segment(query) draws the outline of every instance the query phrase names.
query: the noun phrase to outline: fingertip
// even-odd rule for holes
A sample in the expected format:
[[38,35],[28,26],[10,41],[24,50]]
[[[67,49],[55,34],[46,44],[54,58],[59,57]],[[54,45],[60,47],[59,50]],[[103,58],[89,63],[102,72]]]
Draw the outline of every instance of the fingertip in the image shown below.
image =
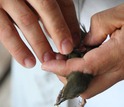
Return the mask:
[[43,56],[43,61],[41,62],[45,62],[55,59],[55,55],[54,52],[50,51],[46,52],[45,52]]
[[25,59],[24,62],[24,66],[27,68],[31,68],[35,66],[36,62],[35,58],[33,57],[29,57]]
[[73,48],[73,44],[72,40],[65,38],[67,39],[65,39],[62,41],[61,46],[62,52],[60,53],[64,54],[68,54],[72,52]]
[[65,61],[63,60],[53,60],[46,62],[42,63],[41,68],[46,71],[52,72],[58,75],[62,75],[61,76],[65,75]]

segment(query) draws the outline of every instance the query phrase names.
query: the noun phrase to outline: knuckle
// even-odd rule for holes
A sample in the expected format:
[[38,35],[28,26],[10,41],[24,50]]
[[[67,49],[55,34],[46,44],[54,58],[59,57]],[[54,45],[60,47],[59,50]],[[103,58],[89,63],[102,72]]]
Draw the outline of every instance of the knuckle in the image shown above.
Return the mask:
[[42,9],[48,9],[52,7],[55,7],[56,1],[57,0],[37,0],[37,3],[39,3]]
[[[104,37],[106,32],[104,28],[105,23],[104,25],[105,22],[102,20],[101,20],[103,16],[102,15],[101,13],[97,13],[91,17],[91,28],[93,29],[91,29],[94,33],[95,31],[97,36],[97,33],[98,35],[102,35]],[[96,33],[97,28],[99,28],[98,32],[97,31]],[[96,39],[97,39],[97,38],[96,37]]]
[[26,13],[28,14],[24,14],[19,17],[21,25],[26,26],[24,27],[32,25],[36,22],[36,19],[34,15],[30,13]]
[[56,26],[55,30],[54,30],[56,34],[60,35],[64,33],[64,34],[68,34],[69,33],[67,29],[64,24],[59,25],[61,26]]
[[99,13],[94,14],[91,18],[91,22],[93,25],[98,24],[102,23],[101,22],[101,14]]
[[34,40],[32,43],[33,48],[34,47],[45,46],[46,46],[46,41],[45,41],[41,39],[37,40]]
[[27,53],[24,51],[23,52],[24,48],[21,44],[17,44],[10,49],[11,52],[9,53],[12,53],[14,57],[19,58],[21,56],[22,59],[25,55],[26,56]]
[[14,53],[15,56],[19,55],[22,51],[22,47],[21,49],[20,45],[16,45],[16,47],[15,45],[13,49],[12,49]]
[[9,25],[4,25],[6,26],[2,25],[4,26],[0,26],[0,39],[1,41],[5,41],[7,39],[11,38],[13,34],[14,31],[15,33],[15,28],[13,26]]

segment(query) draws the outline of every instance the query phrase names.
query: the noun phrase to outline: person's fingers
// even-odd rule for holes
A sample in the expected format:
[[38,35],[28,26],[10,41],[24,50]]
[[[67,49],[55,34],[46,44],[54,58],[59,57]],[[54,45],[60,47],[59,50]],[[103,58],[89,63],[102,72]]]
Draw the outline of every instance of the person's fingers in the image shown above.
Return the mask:
[[120,50],[118,40],[114,38],[111,38],[111,39],[103,44],[99,47],[95,49],[92,50],[86,54],[83,58],[86,64],[86,66],[85,66],[87,70],[86,71],[90,73],[93,73],[95,75],[101,74],[110,70],[111,69],[118,67],[119,62],[118,64],[117,61],[118,63],[120,59],[119,55],[121,51]]
[[117,71],[113,72],[108,72],[104,74],[96,76],[91,82],[87,90],[83,93],[82,93],[81,97],[85,99],[91,98],[92,97],[104,91],[112,86],[118,82],[122,80],[122,74],[121,74]]
[[110,9],[97,13],[96,14],[92,16],[91,21],[90,31],[89,32],[85,39],[85,44],[90,45],[98,45],[100,44],[106,39],[107,35],[112,33],[117,29],[121,27],[124,23],[124,19],[123,21],[124,18],[123,11],[122,11],[124,7],[124,4],[120,5],[116,7]]
[[59,60],[61,59],[57,60],[53,60],[46,62],[45,61],[42,65],[42,69],[46,70],[47,71],[52,72],[56,74],[61,76],[65,76],[65,77],[72,72],[78,71],[82,71],[84,66],[84,63],[81,58],[72,58],[74,59],[70,59],[66,61],[67,60]]
[[119,81],[123,80],[124,78],[124,71],[123,73],[124,68],[123,63],[124,65],[123,56],[124,56],[123,45],[124,35],[123,37],[124,31],[124,27],[122,26],[123,27],[119,30],[117,30],[111,35],[111,39],[107,42],[106,42],[99,47],[90,51],[81,59],[80,58],[76,58],[70,59],[66,61],[62,60],[54,60],[44,63],[42,67],[45,69],[59,74],[59,75],[66,76],[71,72],[76,71],[81,71],[85,73],[89,73],[94,75],[94,77],[90,84],[88,88],[81,96],[85,99],[92,97],[105,90],[113,85]]
[[3,1],[2,5],[4,9],[12,18],[21,30],[25,36],[31,46],[36,54],[37,58],[38,57],[41,62],[46,61],[48,61],[50,59],[55,58],[55,55],[54,55],[50,46],[47,40],[42,31],[38,22],[38,19],[37,18],[29,8],[23,0],[4,0],[4,3]]
[[0,40],[3,44],[9,51],[16,60],[22,65],[29,68],[29,67],[33,67],[34,66],[36,62],[34,56],[32,54],[25,45],[22,41],[17,32],[11,21],[9,19],[7,15],[4,10],[0,9]]
[[[116,69],[116,66],[117,68],[119,63],[116,62],[119,62],[120,58],[121,57],[118,57],[120,53],[119,45],[117,40],[114,38],[112,39],[111,39],[107,42],[103,44],[99,47],[90,51],[89,52],[85,54],[83,58],[75,58],[67,60],[68,61],[62,60],[54,60],[47,62],[43,63],[42,68],[45,70],[53,72],[59,75],[60,75],[64,76],[69,74],[71,72],[78,71],[86,73],[89,73],[95,75],[101,74],[106,72],[110,70],[111,69]],[[108,66],[109,65],[111,66]]]
[[44,25],[51,37],[54,41],[60,53],[65,54],[67,54],[71,52],[73,48],[73,43],[70,31],[66,23],[59,7],[56,1],[57,0],[37,0],[37,3],[36,0],[26,0],[30,3],[40,16]]
[[57,0],[57,1],[59,5],[65,20],[69,28],[70,29],[74,44],[76,47],[80,42],[80,32],[78,20],[77,20],[75,8],[72,0]]

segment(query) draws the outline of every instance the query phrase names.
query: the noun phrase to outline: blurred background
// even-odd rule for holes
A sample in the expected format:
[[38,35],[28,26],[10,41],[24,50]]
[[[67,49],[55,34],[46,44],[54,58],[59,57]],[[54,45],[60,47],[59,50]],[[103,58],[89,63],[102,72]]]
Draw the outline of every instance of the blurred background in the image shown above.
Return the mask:
[[7,50],[1,45],[3,44],[0,44],[0,107],[10,107],[10,79],[11,79],[10,75],[11,75],[10,71],[11,67],[11,56]]
[[[37,59],[37,64],[34,68],[30,69],[27,69],[18,64],[13,58],[11,61],[11,56],[7,50],[0,43],[0,107],[49,107],[53,106],[55,102],[57,96],[60,90],[63,86],[63,85],[58,79],[56,76],[50,73],[42,71],[41,68],[41,64]],[[85,4],[83,7],[83,0],[74,0],[75,2],[79,1],[76,5],[80,4],[81,5],[76,7],[78,19],[80,21],[82,25],[85,25],[87,30],[89,27],[90,17],[95,13],[102,10],[109,8],[115,5],[123,2],[123,0],[95,0],[93,1],[89,0],[85,0],[84,4]],[[86,103],[86,107],[101,107],[105,105],[107,105],[107,107],[123,107],[124,103],[122,99],[123,99],[124,94],[122,90],[124,90],[124,81],[123,81],[101,94],[89,100],[87,104]],[[61,107],[78,107],[72,99],[69,103],[67,102],[60,106]],[[52,45],[54,50],[56,51],[55,47],[52,41],[50,40],[49,40]],[[11,106],[11,101],[13,105]],[[84,16],[80,18],[80,16]],[[23,38],[23,36],[21,33],[20,36],[21,34]],[[84,10],[82,11],[79,10]]]

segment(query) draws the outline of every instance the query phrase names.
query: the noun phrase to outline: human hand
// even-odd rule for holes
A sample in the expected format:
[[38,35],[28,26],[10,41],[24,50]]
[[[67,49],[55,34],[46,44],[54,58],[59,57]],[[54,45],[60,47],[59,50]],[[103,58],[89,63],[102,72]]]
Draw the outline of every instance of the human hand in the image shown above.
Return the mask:
[[[81,96],[85,99],[92,97],[105,90],[113,85],[119,81],[123,80],[124,78],[124,71],[123,73],[124,67],[124,63],[123,59],[124,53],[123,45],[124,39],[124,25],[123,27],[124,19],[124,15],[122,14],[124,11],[124,4],[121,5],[120,5],[111,9],[95,14],[92,18],[91,23],[91,27],[87,37],[86,37],[84,41],[85,45],[95,45],[101,44],[98,48],[96,48],[92,50],[85,54],[83,58],[75,58],[67,60],[54,60],[43,63],[42,68],[48,71],[50,71],[55,73],[58,75],[59,75],[60,80],[66,83],[66,79],[63,77],[61,76],[66,76],[72,72],[75,71],[80,71],[84,73],[94,74],[94,78],[91,82],[88,88]],[[104,41],[108,34],[110,34],[110,38],[106,43],[100,44]],[[99,27],[99,31],[98,29]]]
[[[21,30],[25,36],[25,37],[33,49],[36,55],[41,62],[47,61],[51,59],[55,59],[56,55],[55,54],[52,50],[40,26],[38,22],[39,18],[41,20],[44,26],[51,37],[55,43],[58,49],[61,54],[67,54],[71,52],[73,48],[73,42],[72,38],[75,39],[79,34],[78,20],[77,22],[74,6],[72,0],[62,1],[64,0],[0,0],[0,40],[3,44],[9,51],[16,60],[22,65],[26,67],[32,67],[36,64],[35,59],[33,55],[20,38],[18,33],[17,32],[13,23],[13,20],[16,24]],[[34,8],[35,12],[31,9]]]

